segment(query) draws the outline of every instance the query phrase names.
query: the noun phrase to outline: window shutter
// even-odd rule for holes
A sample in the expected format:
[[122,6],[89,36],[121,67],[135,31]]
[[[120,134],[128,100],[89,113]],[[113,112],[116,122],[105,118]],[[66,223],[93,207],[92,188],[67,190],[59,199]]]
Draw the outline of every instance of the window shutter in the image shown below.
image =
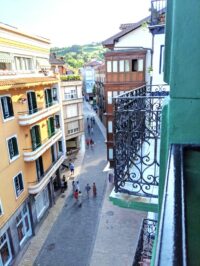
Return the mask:
[[23,184],[22,174],[21,173],[18,175],[19,183],[20,191],[23,190],[24,187]]
[[12,101],[11,97],[5,97],[7,98],[9,113],[9,117],[14,116],[13,105],[12,106]]
[[14,151],[13,146],[12,139],[9,139],[8,141],[8,145],[10,158],[11,160],[14,156]]
[[13,140],[13,144],[14,154],[15,156],[19,154],[19,152],[17,142],[17,138],[15,137],[11,140]]

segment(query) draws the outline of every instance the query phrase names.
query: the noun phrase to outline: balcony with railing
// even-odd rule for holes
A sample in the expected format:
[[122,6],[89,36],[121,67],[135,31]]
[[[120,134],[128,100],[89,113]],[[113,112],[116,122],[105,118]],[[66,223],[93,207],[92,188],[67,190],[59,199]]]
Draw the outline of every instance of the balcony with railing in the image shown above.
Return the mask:
[[165,22],[166,18],[166,10],[167,0],[151,0],[151,16],[150,21],[149,28],[151,32],[156,34],[157,33],[164,33]]
[[65,158],[64,155],[60,155],[42,175],[38,180],[34,182],[30,182],[28,185],[28,189],[30,194],[36,194],[43,190],[47,185],[52,175],[53,175],[63,162]]
[[115,187],[110,196],[113,203],[121,206],[150,211],[157,212],[158,198],[159,174],[159,158],[161,114],[164,99],[168,94],[167,87],[166,85],[154,86],[146,86],[130,91],[119,96],[114,99],[114,115],[114,158],[115,164],[114,168],[115,178]]
[[156,232],[157,225],[157,221],[149,219],[144,219],[141,227],[140,234],[138,239],[138,243],[136,251],[134,258],[133,265],[131,266],[138,266],[142,265],[146,266],[150,266],[152,255],[153,248]]
[[48,138],[47,138],[42,141],[38,140],[37,144],[36,142],[32,143],[32,147],[31,148],[27,148],[23,149],[24,153],[23,152],[24,157],[24,161],[28,162],[33,161],[34,161],[37,159],[46,151],[62,137],[62,132],[60,128],[58,128],[49,134]]
[[30,125],[39,121],[40,120],[52,115],[60,111],[60,105],[58,101],[53,101],[52,103],[46,104],[46,107],[42,108],[36,108],[22,112],[18,112],[18,117],[19,125],[24,126]]

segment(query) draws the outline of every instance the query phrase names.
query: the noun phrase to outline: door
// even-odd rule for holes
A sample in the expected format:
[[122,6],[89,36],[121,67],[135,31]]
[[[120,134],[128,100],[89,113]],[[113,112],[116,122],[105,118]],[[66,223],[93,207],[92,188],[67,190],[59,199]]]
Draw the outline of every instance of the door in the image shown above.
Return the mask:
[[52,92],[51,89],[46,89],[45,92],[45,97],[46,107],[48,107],[52,106],[53,102]]
[[36,113],[38,111],[37,106],[36,95],[34,91],[30,91],[32,92],[27,92],[28,105],[29,113],[30,114]]
[[36,161],[36,168],[38,180],[39,182],[41,180],[44,173],[43,163],[42,156],[40,156]]
[[31,132],[32,146],[33,151],[39,147],[40,146],[41,146],[40,130],[39,125],[35,125],[37,126],[32,127],[30,131]]

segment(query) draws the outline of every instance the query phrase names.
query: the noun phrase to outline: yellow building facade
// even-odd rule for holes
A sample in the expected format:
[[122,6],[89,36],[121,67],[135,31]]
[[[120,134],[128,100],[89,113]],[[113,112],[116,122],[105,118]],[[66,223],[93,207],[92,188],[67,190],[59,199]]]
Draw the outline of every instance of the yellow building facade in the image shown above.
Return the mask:
[[59,80],[51,73],[48,61],[49,55],[50,43],[47,39],[27,34],[15,28],[0,23],[0,148],[1,152],[0,169],[0,266],[9,265],[15,258],[18,253],[34,233],[37,226],[48,209],[53,205],[60,190],[60,167],[65,159],[66,150],[64,138],[64,128],[61,102],[61,97]]

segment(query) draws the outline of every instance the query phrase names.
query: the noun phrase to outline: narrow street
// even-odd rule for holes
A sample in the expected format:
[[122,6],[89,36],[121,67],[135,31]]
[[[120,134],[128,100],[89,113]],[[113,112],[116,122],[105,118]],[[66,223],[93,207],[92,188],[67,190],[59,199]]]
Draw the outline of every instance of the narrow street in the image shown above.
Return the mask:
[[[101,144],[105,142],[101,133],[97,125],[95,124],[93,137],[95,144],[93,149],[86,149],[80,176],[74,178],[75,180],[79,180],[80,186],[83,196],[83,203],[80,209],[71,194],[66,200],[66,203],[63,209],[48,236],[38,256],[35,261],[34,265],[60,265],[78,266],[89,265],[89,263],[99,221],[99,214],[101,210],[102,202],[104,197],[105,189],[106,173],[102,171],[106,165],[106,146]],[[93,182],[96,182],[97,190],[97,197],[93,199],[92,190],[90,192],[90,196],[88,199],[85,189],[86,184],[89,183],[92,187]],[[89,110],[85,108],[84,113],[85,117],[90,114]],[[72,189],[70,184],[68,190]],[[87,133],[87,124],[85,128]]]
[[[68,189],[64,197],[62,193],[58,199],[55,206],[51,209],[36,235],[32,239],[30,244],[20,261],[19,266],[56,266],[110,266],[114,264],[116,266],[131,266],[133,259],[133,255],[137,245],[137,240],[142,220],[145,216],[145,213],[136,211],[129,209],[124,209],[113,205],[109,200],[109,195],[113,186],[107,182],[107,171],[104,171],[107,164],[106,158],[105,133],[105,129],[97,117],[94,129],[94,133],[92,136],[95,142],[94,149],[85,149],[84,144],[75,162],[75,181],[79,180],[80,186],[83,196],[83,202],[80,209],[72,196],[72,190],[71,179],[68,183]],[[86,117],[95,114],[88,103],[84,104],[85,127],[86,137],[88,137]],[[94,198],[91,189],[89,199],[84,188],[88,182],[91,187],[94,181],[97,187],[97,197]]]

